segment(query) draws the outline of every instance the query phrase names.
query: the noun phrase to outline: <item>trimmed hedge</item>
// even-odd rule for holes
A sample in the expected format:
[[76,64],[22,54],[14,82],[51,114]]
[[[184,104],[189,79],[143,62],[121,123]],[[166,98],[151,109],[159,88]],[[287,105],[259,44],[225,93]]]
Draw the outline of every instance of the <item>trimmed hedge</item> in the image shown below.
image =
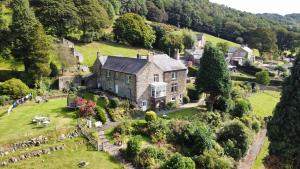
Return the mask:
[[148,111],[147,113],[146,111],[145,118],[145,119],[147,122],[151,121],[155,121],[157,118],[157,114],[153,111]]
[[107,122],[106,114],[105,110],[101,107],[96,107],[97,115],[100,121],[104,124]]
[[119,99],[115,97],[116,98],[112,98],[110,101],[110,108],[115,108],[119,107],[120,103],[120,100]]

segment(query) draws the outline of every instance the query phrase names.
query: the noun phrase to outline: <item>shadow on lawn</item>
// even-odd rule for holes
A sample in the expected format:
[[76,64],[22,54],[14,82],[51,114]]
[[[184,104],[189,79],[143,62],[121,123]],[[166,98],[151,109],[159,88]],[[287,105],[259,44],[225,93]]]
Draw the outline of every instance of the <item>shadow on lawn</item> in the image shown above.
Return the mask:
[[21,78],[22,74],[24,73],[23,71],[19,71],[5,70],[0,70],[0,82],[3,81],[10,80],[8,79],[15,78]]
[[77,119],[77,114],[75,110],[67,107],[62,107],[64,108],[58,108],[53,110],[59,113],[58,114],[57,117],[62,117],[66,118]]

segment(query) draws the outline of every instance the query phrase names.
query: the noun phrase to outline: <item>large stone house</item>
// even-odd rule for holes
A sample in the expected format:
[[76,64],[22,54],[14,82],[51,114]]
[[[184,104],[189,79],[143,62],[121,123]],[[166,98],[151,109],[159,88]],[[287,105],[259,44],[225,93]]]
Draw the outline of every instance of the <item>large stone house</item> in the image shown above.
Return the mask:
[[253,53],[253,50],[248,47],[244,45],[239,46],[241,47],[230,47],[228,51],[227,58],[230,62],[231,64],[236,65],[242,65],[247,61],[251,61],[249,62],[254,63],[255,61],[255,57]]
[[132,58],[113,56],[101,56],[98,52],[93,68],[93,79],[92,84],[89,82],[90,87],[101,89],[115,94],[120,97],[125,98],[138,105],[143,110],[160,108],[164,107],[166,103],[173,102],[182,103],[183,96],[186,94],[186,85],[187,69],[180,60],[171,58],[165,54],[153,54],[143,57],[138,55],[136,58]]

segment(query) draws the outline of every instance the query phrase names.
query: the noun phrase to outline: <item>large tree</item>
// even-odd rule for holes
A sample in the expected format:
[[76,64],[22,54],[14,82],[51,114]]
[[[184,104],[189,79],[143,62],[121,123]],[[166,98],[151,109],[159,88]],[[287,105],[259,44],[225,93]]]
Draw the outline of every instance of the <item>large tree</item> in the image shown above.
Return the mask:
[[97,0],[74,0],[75,6],[77,7],[78,11],[78,15],[80,19],[80,26],[79,26],[83,33],[83,37],[87,37],[87,33],[99,32],[101,28],[105,28],[106,27],[110,24],[109,17],[106,11]]
[[73,0],[31,0],[31,4],[35,9],[35,11],[36,15],[45,28],[47,32],[53,35],[60,37],[64,37],[68,35],[72,30],[76,29],[79,22],[79,19],[77,15],[77,9],[74,4]]
[[270,52],[274,53],[278,50],[276,33],[270,29],[261,28],[257,28],[259,29],[252,30],[247,33],[247,38],[246,38],[248,45],[252,48],[258,49],[262,54],[265,52]]
[[115,23],[113,27],[113,31],[115,35],[116,40],[126,42],[134,46],[143,46],[147,48],[152,48],[152,45],[155,41],[155,33],[152,28],[148,25],[142,17],[136,14],[130,13],[128,13],[116,19]]
[[300,106],[300,53],[298,56],[291,71],[291,75],[287,78],[285,80],[283,84],[283,88],[280,101],[277,105],[274,111],[273,116],[267,127],[268,131],[267,134],[271,142],[270,147],[270,154],[279,157],[286,162],[293,164],[295,168],[300,168]]
[[21,61],[24,65],[26,74],[29,75],[31,81],[29,83],[33,84],[35,80],[42,76],[46,76],[50,74],[49,63],[48,65],[49,57],[49,40],[45,33],[45,32],[41,24],[35,17],[33,11],[29,8],[29,4],[28,0],[14,0],[11,4],[13,12],[11,29],[12,47],[12,54],[16,60]]
[[225,58],[223,53],[218,48],[211,45],[212,44],[207,44],[205,47],[203,56],[200,60],[200,65],[198,75],[196,79],[196,87],[199,92],[203,92],[209,94],[208,99],[208,107],[211,111],[215,102],[218,98],[222,96],[229,99],[229,95],[231,90],[231,81],[230,76]]

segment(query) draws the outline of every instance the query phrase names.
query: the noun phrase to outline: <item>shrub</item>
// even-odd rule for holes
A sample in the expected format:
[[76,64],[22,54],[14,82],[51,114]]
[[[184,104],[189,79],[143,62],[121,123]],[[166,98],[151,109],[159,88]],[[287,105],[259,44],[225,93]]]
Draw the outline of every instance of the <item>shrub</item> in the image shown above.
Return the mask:
[[196,89],[188,88],[187,90],[187,94],[191,101],[198,101],[200,99],[200,95]]
[[126,153],[128,160],[134,160],[134,158],[136,158],[139,153],[141,149],[141,136],[135,136],[131,138],[130,138],[128,142],[127,143]]
[[221,97],[214,103],[213,107],[215,112],[215,110],[217,110],[223,112],[230,112],[233,108],[234,110],[234,104],[233,100],[223,97]]
[[106,115],[105,109],[104,109],[101,107],[96,107],[97,115],[100,120],[103,124],[105,124],[107,120]]
[[6,81],[2,83],[0,83],[0,95],[7,95],[11,97],[13,99],[18,99],[25,96],[26,95],[30,92],[30,90],[28,86],[20,80],[18,79],[13,78],[11,79]]
[[150,137],[152,141],[156,143],[157,142],[165,142],[167,138],[167,134],[169,130],[168,126],[166,121],[161,119],[157,119],[156,121],[149,121],[147,124],[147,133]]
[[157,114],[153,111],[148,111],[147,113],[146,111],[145,118],[145,119],[147,122],[151,121],[155,121],[157,118]]
[[195,163],[191,158],[182,156],[182,155],[178,153],[174,153],[176,154],[172,156],[169,160],[165,162],[161,168],[164,169],[195,169]]
[[80,107],[78,113],[79,117],[86,117],[95,116],[95,111],[96,103],[91,101],[84,101],[82,105]]
[[167,109],[171,110],[172,109],[176,109],[177,107],[177,102],[175,101],[170,101],[172,102],[168,102],[166,106],[167,108]]
[[212,134],[208,127],[200,123],[196,124],[193,124],[189,122],[185,121],[172,121],[169,127],[171,130],[169,135],[169,139],[173,142],[174,142],[180,145],[184,148],[188,148],[188,152],[186,152],[190,155],[195,155],[201,153],[206,149],[210,149],[212,148],[213,138]]
[[215,150],[209,150],[211,151],[206,150],[203,154],[199,156],[194,159],[196,164],[197,168],[206,169],[233,169],[234,167],[234,160],[231,158],[226,156],[222,156],[218,154]]
[[226,154],[232,157],[236,160],[238,160],[242,158],[246,153],[249,147],[250,143],[250,138],[251,136],[249,131],[247,127],[241,122],[237,120],[235,120],[225,125],[217,134],[217,142],[224,148],[225,154]]
[[120,103],[119,99],[115,97],[116,98],[112,98],[110,101],[110,108],[114,108],[113,109],[118,107],[120,104]]
[[256,82],[263,85],[267,85],[269,84],[271,80],[268,72],[266,71],[262,71],[260,72],[259,72],[255,74],[256,78]]
[[6,105],[6,104],[10,99],[10,97],[6,95],[2,95],[1,97],[0,95],[0,106],[2,106]]
[[254,115],[246,115],[248,116],[243,116],[243,118],[241,118],[241,121],[250,129],[255,130],[253,131],[258,132],[263,125],[263,120],[260,118]]
[[239,118],[244,117],[242,116],[250,112],[251,110],[251,105],[249,101],[244,99],[239,99],[235,101],[235,106],[232,112],[232,115],[237,117],[241,117]]
[[137,161],[140,167],[145,168],[151,168],[156,165],[160,163],[162,163],[166,160],[167,156],[164,150],[154,147],[148,147],[144,149],[139,153]]
[[100,96],[96,95],[93,94],[91,100],[94,102],[98,102],[96,101],[100,98],[98,97]]
[[111,109],[108,109],[108,112],[112,120],[116,122],[117,121],[121,120],[128,119],[129,115],[130,116],[129,112],[125,110],[125,109],[121,107],[118,107],[114,109],[109,108]]
[[109,106],[110,102],[107,96],[102,96],[98,98],[98,103],[97,101],[98,106],[105,108]]
[[59,71],[57,65],[55,63],[51,62],[50,64],[51,74],[50,72],[50,77],[57,77],[59,75]]
[[190,98],[188,96],[184,96],[183,99],[183,103],[186,104],[190,102]]
[[129,121],[125,121],[123,122],[116,127],[115,126],[114,132],[115,134],[124,135],[131,135],[133,133],[134,129],[131,122]]
[[255,66],[256,65],[246,65],[242,66],[239,66],[238,69],[239,70],[250,75],[255,76],[256,73],[259,72],[263,71],[263,69]]
[[194,66],[189,66],[188,69],[188,76],[191,77],[197,77],[198,72],[198,68]]

